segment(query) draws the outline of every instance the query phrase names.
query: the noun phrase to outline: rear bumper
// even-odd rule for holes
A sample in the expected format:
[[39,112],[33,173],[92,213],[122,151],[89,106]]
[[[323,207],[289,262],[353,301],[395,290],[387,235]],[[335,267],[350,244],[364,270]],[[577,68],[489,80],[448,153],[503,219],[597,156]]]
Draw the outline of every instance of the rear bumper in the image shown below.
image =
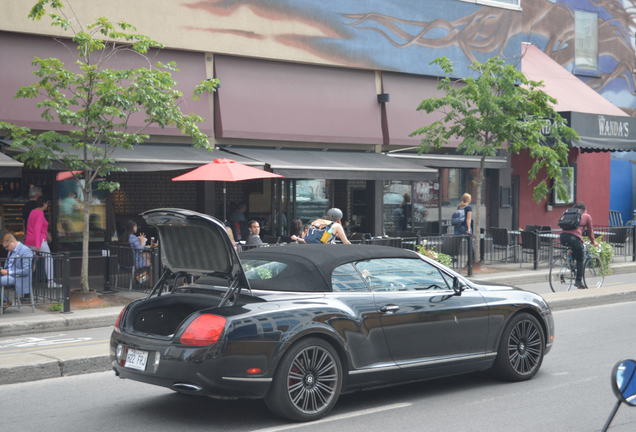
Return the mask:
[[[249,377],[245,371],[250,368],[260,368],[266,372],[264,361],[255,355],[223,355],[221,346],[201,347],[185,347],[162,341],[154,341],[125,334],[112,333],[110,344],[110,358],[113,369],[119,377],[165,387],[185,393],[216,397],[245,398],[263,398],[269,389],[272,379],[264,374]],[[125,367],[125,354],[128,347],[148,352],[147,364],[143,371]],[[123,356],[117,357],[117,346],[122,345]]]

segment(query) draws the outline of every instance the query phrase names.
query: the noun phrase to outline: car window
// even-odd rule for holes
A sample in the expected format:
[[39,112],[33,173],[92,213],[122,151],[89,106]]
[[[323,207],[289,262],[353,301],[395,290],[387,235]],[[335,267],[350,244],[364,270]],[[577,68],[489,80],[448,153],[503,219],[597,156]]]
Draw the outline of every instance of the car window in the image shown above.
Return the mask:
[[375,259],[363,261],[356,263],[356,268],[366,280],[372,291],[405,291],[428,290],[449,290],[450,286],[446,279],[436,267],[418,258],[411,259],[405,258],[386,258],[382,259]]
[[335,268],[332,273],[332,291],[337,292],[368,291],[368,288],[365,282],[353,264],[349,263]]
[[275,261],[256,260],[244,259],[242,263],[247,279],[252,280],[266,280],[274,278],[287,268],[287,264],[281,262]]

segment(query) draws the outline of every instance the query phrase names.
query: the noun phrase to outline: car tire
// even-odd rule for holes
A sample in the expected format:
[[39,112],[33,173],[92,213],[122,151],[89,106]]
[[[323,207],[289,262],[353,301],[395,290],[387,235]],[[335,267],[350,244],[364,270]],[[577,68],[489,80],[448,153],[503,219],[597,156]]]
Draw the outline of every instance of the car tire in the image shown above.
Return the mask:
[[306,338],[295,344],[285,353],[280,362],[274,377],[271,388],[265,398],[266,405],[275,414],[294,421],[312,421],[323,417],[329,413],[337,401],[340,394],[343,379],[342,365],[338,354],[331,344],[319,338]]
[[492,371],[496,377],[508,381],[521,381],[530,379],[538,372],[543,360],[545,349],[545,334],[543,328],[537,319],[531,314],[523,312],[514,316],[505,327],[500,340],[497,356]]

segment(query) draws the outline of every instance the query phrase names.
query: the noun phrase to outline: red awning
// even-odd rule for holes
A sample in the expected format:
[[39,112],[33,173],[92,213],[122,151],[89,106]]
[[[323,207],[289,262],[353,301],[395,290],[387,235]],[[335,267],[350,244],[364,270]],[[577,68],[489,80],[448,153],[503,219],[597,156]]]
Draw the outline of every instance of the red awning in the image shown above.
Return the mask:
[[628,116],[625,112],[606,99],[535,46],[528,43],[522,43],[522,52],[521,70],[528,79],[535,81],[544,81],[543,91],[557,100],[556,111],[563,112],[569,111],[574,112],[620,116]]
[[383,142],[380,118],[380,105],[377,101],[374,72],[259,60],[218,55],[214,57],[216,75],[221,81],[221,86],[216,96],[218,104],[216,124],[217,138],[233,138],[364,144],[379,144]]

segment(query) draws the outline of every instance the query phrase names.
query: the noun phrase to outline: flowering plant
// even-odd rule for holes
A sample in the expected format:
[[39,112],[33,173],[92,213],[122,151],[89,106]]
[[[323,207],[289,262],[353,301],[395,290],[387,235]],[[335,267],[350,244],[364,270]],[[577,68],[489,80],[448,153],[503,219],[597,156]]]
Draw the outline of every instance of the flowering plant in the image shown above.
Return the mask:
[[591,256],[599,258],[601,265],[601,274],[606,275],[611,274],[611,270],[609,266],[612,260],[613,256],[613,249],[612,245],[605,241],[604,241],[602,237],[597,237],[595,240],[599,247],[593,247],[587,237],[584,237],[585,246],[588,252]]
[[425,244],[415,246],[418,252],[425,256],[434,260],[446,266],[452,266],[452,256],[427,248]]

